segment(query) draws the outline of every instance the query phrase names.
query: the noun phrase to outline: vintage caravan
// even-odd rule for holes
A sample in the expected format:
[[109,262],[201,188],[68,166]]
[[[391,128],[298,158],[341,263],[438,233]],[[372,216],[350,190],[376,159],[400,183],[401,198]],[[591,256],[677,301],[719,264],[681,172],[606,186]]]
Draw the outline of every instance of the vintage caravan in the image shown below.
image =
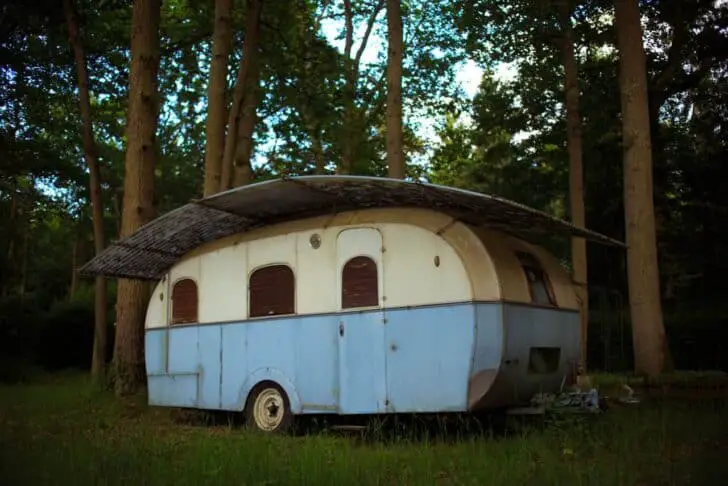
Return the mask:
[[580,357],[580,324],[577,301],[570,276],[549,253],[531,241],[540,234],[578,235],[613,246],[621,243],[501,198],[439,186],[388,179],[348,176],[304,176],[258,183],[194,201],[153,221],[130,236],[114,244],[84,267],[83,273],[157,281],[147,310],[145,348],[149,403],[155,405],[245,412],[252,426],[268,431],[285,430],[297,414],[372,414],[487,410],[513,406],[529,400],[536,392],[557,391]]

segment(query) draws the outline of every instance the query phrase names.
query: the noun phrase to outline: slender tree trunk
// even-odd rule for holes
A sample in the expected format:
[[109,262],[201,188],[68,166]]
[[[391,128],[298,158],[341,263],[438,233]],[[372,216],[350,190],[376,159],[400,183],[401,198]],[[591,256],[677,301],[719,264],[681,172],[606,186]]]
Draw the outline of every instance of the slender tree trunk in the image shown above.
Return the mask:
[[387,151],[388,174],[390,178],[405,179],[405,157],[403,149],[402,104],[402,70],[403,48],[403,35],[400,0],[387,0],[388,46],[387,83],[386,145]]
[[15,267],[14,263],[15,253],[15,241],[17,237],[18,205],[19,191],[17,178],[13,178],[11,185],[11,196],[9,220],[8,219],[9,232],[5,237],[8,241],[7,252],[5,256],[5,265],[6,271],[3,275],[1,296],[6,297],[10,295],[11,288],[15,273]]
[[354,127],[355,111],[356,78],[357,78],[356,66],[352,58],[353,40],[353,8],[350,0],[344,0],[345,34],[344,63],[345,74],[344,99],[344,112],[342,132],[343,137],[342,144],[342,159],[341,164],[337,171],[340,174],[351,174],[353,168],[355,131]]
[[220,190],[224,191],[230,189],[233,183],[235,158],[237,151],[238,136],[239,126],[241,122],[245,92],[248,82],[248,77],[251,70],[251,63],[257,55],[259,34],[260,20],[263,4],[263,0],[248,0],[246,18],[245,36],[243,54],[240,62],[233,94],[233,101],[228,114],[227,135],[225,139],[222,163],[222,170]]
[[[127,236],[153,218],[154,172],[157,158],[156,137],[158,118],[158,74],[160,58],[160,45],[159,32],[161,0],[135,0],[133,6],[131,44],[131,59],[125,171],[121,237]],[[144,359],[144,321],[148,292],[145,282],[120,279],[117,292],[116,333],[114,356],[115,386],[118,395],[135,392],[144,385],[145,372]]]
[[208,196],[219,191],[221,184],[222,161],[225,143],[225,131],[227,111],[226,104],[228,61],[232,48],[232,40],[233,36],[232,23],[233,0],[216,0],[213,39],[213,47],[208,94],[208,113],[206,131],[205,173],[204,186],[204,195]]
[[[93,131],[89,87],[89,79],[85,52],[79,34],[79,28],[73,0],[64,0],[64,8],[69,38],[73,51],[77,72],[79,92],[79,101],[82,120],[82,134],[85,158],[90,174],[90,195],[92,210],[92,216],[95,254],[99,255],[105,247],[103,206],[101,192],[101,177]],[[96,276],[95,281],[94,306],[94,340],[91,371],[92,377],[98,380],[104,375],[107,352],[106,348],[107,340],[106,310],[107,306],[107,282],[102,276]],[[74,259],[78,248],[78,237],[74,244]],[[77,274],[74,260],[74,282],[77,278]],[[72,297],[76,286],[72,285]]]
[[257,120],[257,110],[259,86],[258,87],[260,73],[257,49],[251,53],[249,68],[246,78],[246,87],[238,130],[233,175],[233,186],[237,187],[251,183],[254,178],[251,162],[254,142],[253,136]]
[[[583,188],[583,170],[582,121],[580,113],[580,92],[578,76],[578,66],[576,58],[571,21],[572,8],[568,0],[564,0],[558,3],[562,37],[560,46],[565,73],[565,100],[567,124],[567,137],[569,160],[569,193],[571,221],[576,227],[585,228],[585,214]],[[580,308],[581,332],[581,364],[586,371],[587,365],[587,347],[589,314],[588,297],[587,257],[586,242],[585,238],[573,237],[571,241],[572,278],[575,285]]]
[[68,295],[68,300],[72,301],[74,296],[77,291],[78,287],[78,265],[80,249],[80,245],[79,238],[78,234],[75,234],[72,245],[72,251],[71,278]]
[[315,175],[325,175],[326,171],[326,163],[324,153],[319,134],[316,132],[311,132],[312,147],[312,151],[314,156],[315,164]]
[[653,378],[664,371],[668,351],[664,328],[661,304],[656,244],[652,164],[645,57],[640,20],[640,13],[637,0],[615,0],[617,40],[620,60],[620,82],[624,160],[624,191],[629,293],[636,371]]
[[25,299],[27,280],[27,275],[28,255],[30,231],[31,231],[30,221],[27,221],[23,235],[21,265],[20,278],[18,286],[18,293],[22,303]]

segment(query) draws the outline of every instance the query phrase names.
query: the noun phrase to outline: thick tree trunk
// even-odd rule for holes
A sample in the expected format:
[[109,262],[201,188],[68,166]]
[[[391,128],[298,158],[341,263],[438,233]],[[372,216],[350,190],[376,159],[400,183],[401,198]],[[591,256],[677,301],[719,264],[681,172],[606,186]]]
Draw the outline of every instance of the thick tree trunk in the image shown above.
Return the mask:
[[[578,66],[576,58],[571,21],[572,8],[567,0],[558,3],[562,37],[560,46],[565,73],[565,100],[567,124],[567,139],[569,159],[569,195],[571,220],[574,225],[581,228],[585,228],[585,214],[583,188],[583,170],[582,121],[580,113],[580,92],[578,76]],[[587,348],[589,309],[588,302],[587,252],[585,239],[573,237],[571,242],[572,279],[575,285],[580,308],[581,334],[581,364],[586,371],[587,365]]]
[[[153,218],[154,172],[157,158],[156,137],[158,118],[158,75],[160,56],[159,28],[161,0],[135,0],[133,6],[131,44],[131,60],[127,138],[121,237],[127,236]],[[143,339],[144,321],[148,292],[144,282],[120,279],[117,292],[116,336],[114,354],[114,364],[116,393],[120,395],[135,392],[143,386],[145,376]]]
[[258,48],[260,20],[264,0],[248,0],[246,16],[245,38],[244,42],[243,55],[240,62],[233,94],[233,100],[229,112],[227,126],[227,135],[225,139],[222,163],[222,170],[220,191],[229,190],[234,182],[234,167],[236,159],[239,127],[243,114],[243,105],[249,74],[252,68],[251,64],[257,56]]
[[228,61],[232,48],[232,22],[233,0],[216,0],[212,53],[208,94],[208,113],[206,131],[205,173],[204,186],[204,195],[208,196],[219,191],[222,171],[222,161],[225,143],[227,74],[228,70]]
[[387,84],[386,144],[387,150],[388,176],[392,178],[405,179],[405,157],[403,149],[402,104],[402,70],[403,48],[403,35],[400,0],[387,0],[388,47]]
[[246,87],[237,135],[236,150],[234,161],[233,180],[233,187],[243,186],[253,182],[254,176],[251,163],[254,142],[253,135],[256,127],[260,69],[257,49],[251,53],[249,68],[246,78]]
[[[99,255],[103,250],[105,245],[104,228],[104,218],[101,191],[100,171],[93,132],[89,88],[89,79],[84,48],[78,34],[79,29],[75,9],[71,0],[64,0],[64,9],[70,42],[73,50],[78,80],[80,109],[82,120],[82,134],[85,158],[90,174],[90,197],[91,201],[95,254]],[[94,311],[95,318],[94,327],[94,339],[91,372],[93,378],[99,379],[104,375],[107,352],[106,348],[107,338],[106,312],[107,302],[107,283],[103,277],[99,276],[95,278]],[[74,258],[78,243],[78,238],[74,244]],[[74,262],[74,281],[76,278],[75,260]]]
[[624,158],[624,191],[629,293],[636,372],[653,377],[664,371],[668,349],[665,335],[661,305],[656,244],[652,164],[645,57],[639,11],[637,0],[615,0],[617,38],[620,62],[620,81]]

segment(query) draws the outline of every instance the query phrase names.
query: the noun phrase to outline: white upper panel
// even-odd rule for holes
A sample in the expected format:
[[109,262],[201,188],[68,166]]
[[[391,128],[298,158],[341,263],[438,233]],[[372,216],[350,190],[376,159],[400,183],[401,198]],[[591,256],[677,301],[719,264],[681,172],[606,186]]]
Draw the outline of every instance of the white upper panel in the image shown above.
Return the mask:
[[[473,298],[471,281],[459,255],[443,238],[425,229],[407,223],[383,223],[313,228],[249,241],[235,242],[186,258],[170,270],[171,284],[182,278],[194,278],[198,285],[200,323],[235,321],[247,318],[248,310],[247,278],[256,268],[273,264],[287,264],[293,269],[296,280],[296,313],[301,314],[328,313],[340,310],[340,274],[344,263],[354,255],[367,255],[373,257],[380,273],[380,303],[386,307],[397,307],[467,301]],[[160,315],[161,307],[156,304],[147,317],[147,327],[165,326],[166,316]],[[320,247],[314,248],[310,241],[313,234],[319,235]],[[337,255],[337,238],[341,235],[340,247],[345,252]],[[371,242],[371,235],[377,235],[377,241]]]
[[[346,260],[355,254],[376,256],[380,277],[380,303],[390,308],[476,300],[480,301],[505,300],[530,303],[527,283],[514,251],[528,250],[541,260],[553,284],[559,307],[575,308],[574,294],[569,276],[545,250],[496,232],[468,226],[440,213],[428,210],[395,208],[358,211],[285,223],[222,239],[206,245],[191,253],[169,271],[169,285],[184,277],[195,279],[198,285],[200,323],[241,321],[248,316],[247,278],[256,268],[274,264],[287,264],[294,272],[296,283],[296,314],[332,313],[340,309],[340,273]],[[165,326],[170,312],[167,296],[171,289],[165,283],[156,289],[147,316],[147,327]],[[345,250],[352,255],[337,255],[337,240],[342,233]],[[370,241],[373,234],[381,234],[381,243]],[[380,255],[371,255],[372,248],[380,247]],[[312,235],[317,235],[318,245],[311,245]],[[356,228],[370,228],[368,232]]]

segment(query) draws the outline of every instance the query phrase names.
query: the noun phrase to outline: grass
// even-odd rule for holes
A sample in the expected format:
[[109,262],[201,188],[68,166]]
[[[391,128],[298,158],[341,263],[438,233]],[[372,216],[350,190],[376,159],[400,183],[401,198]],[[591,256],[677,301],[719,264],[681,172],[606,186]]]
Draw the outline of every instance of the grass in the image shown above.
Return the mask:
[[176,485],[227,484],[244,485],[431,485],[635,485],[724,484],[728,466],[728,417],[725,398],[716,399],[652,401],[635,408],[611,408],[606,414],[588,419],[567,419],[544,426],[530,426],[505,436],[494,436],[487,431],[474,433],[462,426],[455,439],[415,424],[396,433],[382,428],[366,439],[319,430],[305,435],[282,437],[260,435],[229,424],[195,425],[180,420],[174,411],[146,407],[142,397],[122,401],[89,385],[83,375],[61,375],[33,384],[0,386],[0,484],[19,485],[71,484],[76,485]]

